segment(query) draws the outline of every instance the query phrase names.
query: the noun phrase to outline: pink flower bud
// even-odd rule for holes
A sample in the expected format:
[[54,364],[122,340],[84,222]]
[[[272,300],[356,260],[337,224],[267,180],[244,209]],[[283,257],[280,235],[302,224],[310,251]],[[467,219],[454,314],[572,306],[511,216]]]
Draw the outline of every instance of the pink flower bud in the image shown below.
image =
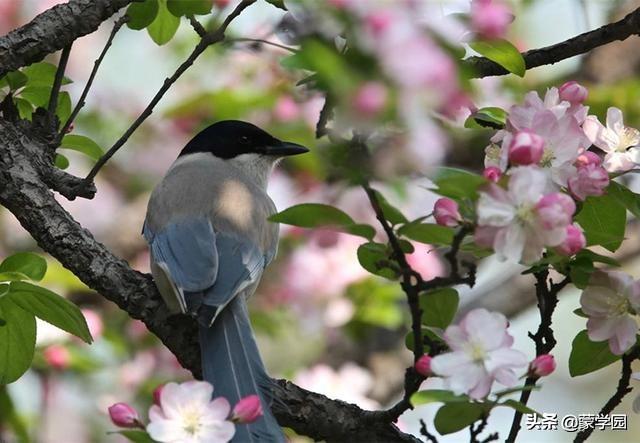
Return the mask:
[[599,166],[602,164],[602,159],[598,155],[593,152],[589,151],[585,151],[576,158],[575,165],[577,167],[583,167],[592,164]]
[[498,167],[494,166],[490,166],[486,168],[485,168],[483,172],[483,176],[490,181],[494,182],[495,183],[496,182],[501,178],[502,174],[501,170]]
[[559,95],[561,100],[566,101],[572,104],[579,104],[583,103],[586,99],[588,95],[588,91],[586,88],[575,81],[568,81],[562,85],[559,89]]
[[258,395],[250,395],[241,399],[235,406],[232,413],[232,420],[239,423],[251,423],[257,420],[263,413],[261,402]]
[[542,137],[528,130],[524,130],[517,132],[513,138],[509,147],[509,159],[512,164],[523,165],[537,164],[542,157],[544,150],[544,141]]
[[509,7],[499,1],[485,0],[473,0],[471,6],[471,25],[473,30],[480,36],[487,39],[493,39],[502,38],[505,36],[508,26],[513,20],[513,16]]
[[575,203],[571,197],[566,194],[560,193],[552,193],[544,196],[537,202],[536,207],[538,218],[542,225],[546,229],[552,229],[570,225],[572,221],[572,217],[576,209]]
[[586,246],[586,240],[582,230],[579,226],[574,224],[567,227],[567,234],[565,240],[556,248],[559,253],[566,256],[571,256],[575,254],[581,250]]
[[117,426],[125,428],[133,428],[142,427],[139,418],[137,411],[126,403],[116,403],[108,408],[109,415],[113,423]]
[[52,367],[56,369],[63,369],[67,368],[71,360],[71,356],[67,348],[61,345],[54,344],[49,346],[43,351],[43,355],[46,362]]
[[529,373],[538,377],[548,376],[554,371],[556,367],[556,363],[553,355],[549,354],[544,354],[535,358],[530,364]]
[[222,9],[226,8],[230,3],[232,1],[228,0],[214,0],[214,3],[217,8]]
[[424,355],[419,358],[414,367],[417,372],[424,377],[428,377],[431,373],[431,363],[432,357],[428,355]]
[[391,24],[393,18],[391,13],[385,10],[379,10],[366,16],[365,23],[374,35],[379,36]]
[[354,107],[356,111],[365,115],[366,116],[373,116],[379,113],[384,108],[387,97],[387,89],[381,82],[367,82],[357,90],[354,100]]
[[165,385],[164,384],[157,386],[153,391],[152,396],[153,394],[153,401],[155,405],[160,406],[161,406],[161,395]]
[[437,224],[450,227],[456,226],[462,218],[460,214],[458,205],[455,201],[448,198],[440,198],[435,202],[433,214]]
[[569,190],[573,196],[579,200],[583,201],[589,196],[596,196],[603,195],[609,184],[609,176],[607,171],[602,166],[592,163],[585,166],[578,167],[575,175],[569,178],[568,183]]

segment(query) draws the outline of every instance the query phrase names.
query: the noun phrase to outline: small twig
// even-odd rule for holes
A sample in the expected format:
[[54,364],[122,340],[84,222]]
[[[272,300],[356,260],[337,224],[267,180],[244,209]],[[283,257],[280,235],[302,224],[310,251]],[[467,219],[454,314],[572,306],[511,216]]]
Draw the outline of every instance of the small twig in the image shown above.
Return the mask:
[[[634,348],[622,357],[622,363],[621,376],[619,380],[617,388],[614,394],[606,403],[598,413],[600,415],[607,415],[611,413],[615,407],[619,405],[625,396],[633,390],[630,386],[630,379],[632,374],[631,363],[640,357],[640,347],[636,346]],[[582,443],[591,435],[594,430],[594,427],[589,427],[577,433],[573,443]]]
[[57,143],[58,145],[69,129],[79,112],[85,104],[85,100],[91,87],[100,66],[107,52],[111,45],[116,34],[129,19],[129,18],[126,14],[115,21],[113,28],[105,45],[101,53],[94,63],[94,66],[91,72],[84,89],[75,107],[58,135]]
[[480,420],[480,421],[476,427],[474,422],[469,426],[470,438],[470,443],[480,443],[479,436],[483,432],[487,425],[488,415],[483,415]]
[[58,102],[58,97],[66,68],[72,45],[70,44],[63,48],[54,79],[48,104],[48,112],[49,116],[55,116],[57,106]]
[[495,433],[490,434],[484,439],[479,443],[489,443],[493,441],[498,441],[499,439],[499,435],[497,432],[493,432]]
[[234,38],[226,41],[229,43],[242,42],[246,42],[262,44],[268,45],[282,49],[293,53],[297,53],[299,51],[295,48],[291,47],[274,42],[267,40],[263,39],[249,38]]
[[207,33],[206,29],[205,29],[199,21],[192,15],[191,15],[189,16],[188,17],[189,21],[193,28],[200,37],[204,37]]
[[141,114],[105,154],[98,161],[84,180],[86,186],[91,183],[99,171],[106,163],[126,142],[129,138],[137,129],[151,114],[154,108],[167,91],[209,46],[224,40],[226,30],[231,22],[256,0],[242,0],[234,10],[226,18],[219,28],[211,32],[204,35],[188,57],[177,69],[172,76],[166,79],[162,86]]
[[[571,281],[570,277],[565,277],[560,283],[553,283],[553,281],[548,281],[549,271],[547,269],[534,273],[536,280],[535,288],[541,320],[536,334],[529,333],[529,337],[534,341],[536,349],[536,357],[548,353],[556,346],[556,341],[552,327],[552,316],[558,301],[558,293]],[[521,428],[522,412],[515,411],[512,423],[506,442],[511,443],[515,442],[517,436]],[[525,379],[525,388],[521,393],[520,402],[525,405],[528,403],[532,391],[538,379],[537,377],[530,376]]]
[[428,431],[425,421],[422,419],[420,419],[420,431],[421,435],[425,436],[428,442],[434,443],[438,443],[438,441],[435,436]]

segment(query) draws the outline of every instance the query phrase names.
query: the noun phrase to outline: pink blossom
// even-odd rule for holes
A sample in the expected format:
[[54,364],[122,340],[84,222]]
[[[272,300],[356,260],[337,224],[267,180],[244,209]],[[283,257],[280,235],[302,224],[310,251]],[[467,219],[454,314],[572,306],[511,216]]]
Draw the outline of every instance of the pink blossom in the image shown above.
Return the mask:
[[637,148],[640,143],[640,133],[637,129],[624,126],[622,113],[619,108],[611,107],[607,110],[606,127],[602,125],[594,115],[589,115],[586,119],[583,125],[584,132],[590,141],[595,145],[607,153],[605,156],[603,165],[608,172],[624,172],[630,170],[640,163],[640,149]]
[[518,380],[513,368],[525,366],[527,362],[526,356],[519,351],[511,349],[513,337],[507,333],[508,324],[507,319],[501,313],[493,313],[481,308],[468,312],[459,324],[450,326],[445,330],[444,339],[452,351],[435,357],[431,360],[431,369],[435,374],[444,378],[445,386],[457,394],[467,394],[472,398],[478,400],[485,398],[490,392],[492,384],[496,381],[507,386],[513,386]]
[[447,198],[440,198],[435,202],[434,207],[433,214],[437,224],[450,227],[457,226],[462,218],[460,214],[458,204],[454,200]]
[[431,373],[431,365],[432,357],[428,355],[422,355],[415,364],[415,369],[421,376],[428,377]]
[[160,402],[162,391],[163,390],[165,385],[161,384],[162,385],[159,385],[154,389],[152,394],[153,398],[153,403],[156,405],[160,406]]
[[610,182],[609,175],[604,168],[594,163],[590,163],[583,166],[578,167],[575,175],[568,179],[568,188],[572,195],[579,200],[583,201],[589,196],[596,196],[603,195]]
[[372,81],[364,84],[356,91],[353,104],[355,111],[364,114],[364,116],[369,117],[376,115],[383,110],[387,99],[387,90],[384,84]]
[[251,423],[255,421],[263,415],[262,404],[258,395],[249,395],[239,400],[239,401],[235,406],[232,413],[232,420],[239,423]]
[[496,0],[473,0],[471,6],[471,24],[474,31],[483,38],[490,39],[496,39],[505,37],[508,26],[513,20],[513,16],[509,7],[501,2]]
[[497,167],[493,166],[488,166],[490,167],[485,168],[483,172],[483,176],[488,180],[492,182],[497,183],[502,175],[502,174],[501,170]]
[[46,362],[52,367],[56,369],[65,369],[69,366],[71,359],[71,355],[68,349],[62,345],[54,344],[45,348],[43,352],[43,356]]
[[108,408],[109,415],[113,423],[117,426],[125,428],[135,428],[142,427],[139,418],[137,411],[129,405],[125,403],[116,403]]
[[573,214],[575,214],[576,206],[573,200],[568,195],[561,193],[552,193],[544,196],[537,202],[536,207],[538,218],[544,228],[552,230],[561,227],[565,227],[571,224]]
[[597,342],[607,340],[612,353],[620,356],[635,344],[638,327],[634,316],[640,309],[640,283],[627,274],[619,271],[596,271],[592,275],[588,285],[582,293],[580,301],[583,312],[589,317],[587,324],[587,331],[590,339]]
[[372,34],[378,36],[388,28],[391,24],[393,20],[393,16],[389,10],[385,10],[381,10],[375,11],[365,17],[365,23],[367,27],[371,30]]
[[511,163],[518,165],[522,165],[537,164],[542,158],[544,146],[544,140],[536,134],[528,130],[521,130],[514,135],[509,147],[509,159]]
[[559,95],[560,99],[568,102],[572,104],[580,104],[584,102],[588,96],[588,91],[586,88],[575,81],[568,81],[562,85],[559,89]]
[[534,359],[530,364],[529,369],[529,373],[537,377],[541,377],[550,375],[554,371],[556,367],[556,363],[553,355],[549,354],[542,354]]
[[567,234],[565,240],[561,244],[557,246],[556,250],[561,254],[566,256],[570,256],[574,255],[581,250],[585,248],[586,244],[586,239],[582,230],[578,225],[575,224],[567,226]]
[[[551,189],[548,177],[541,169],[533,166],[521,166],[511,170],[507,191],[494,183],[485,186],[479,193],[480,197],[477,204],[478,224],[475,234],[476,241],[483,246],[491,246],[501,260],[508,260],[528,264],[539,260],[542,256],[545,246],[556,246],[562,243],[566,236],[566,226],[571,220],[569,214],[572,205],[564,198],[556,196],[548,191]],[[549,194],[553,196],[542,199]]]
[[275,105],[274,112],[274,116],[280,121],[285,122],[292,121],[299,117],[301,113],[299,106],[292,97],[287,95],[279,97]]
[[600,166],[602,163],[602,159],[598,155],[591,151],[585,151],[578,156],[574,165],[579,168],[584,166],[593,165]]

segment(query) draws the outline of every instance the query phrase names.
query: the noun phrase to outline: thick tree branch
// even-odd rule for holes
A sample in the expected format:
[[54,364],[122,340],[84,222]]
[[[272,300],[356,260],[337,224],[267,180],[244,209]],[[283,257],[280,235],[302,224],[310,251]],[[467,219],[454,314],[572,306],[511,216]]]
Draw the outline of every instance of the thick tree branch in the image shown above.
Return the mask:
[[70,0],[69,2],[55,6],[39,15],[30,22],[0,38],[0,77],[9,72],[41,60],[47,55],[55,52],[69,45],[78,38],[93,32],[106,20],[121,8],[136,0]]
[[[197,329],[193,320],[185,316],[170,316],[150,276],[132,270],[126,262],[113,255],[105,246],[95,240],[91,233],[78,224],[56,201],[47,183],[60,179],[53,167],[53,152],[47,148],[47,140],[37,138],[29,122],[23,121],[16,124],[0,119],[0,204],[11,211],[44,251],[48,252],[90,287],[125,311],[133,318],[142,320],[147,326],[194,376],[200,377],[200,356]],[[276,398],[273,409],[280,424],[310,437],[331,442],[354,441],[383,442],[419,442],[415,438],[399,431],[396,426],[382,418],[385,411],[375,412],[365,411],[356,406],[306,391],[289,382],[277,381]],[[80,179],[69,176],[65,180],[71,181]]]
[[[527,70],[540,66],[554,64],[565,59],[589,52],[595,48],[616,41],[624,40],[633,35],[638,35],[640,31],[640,7],[619,21],[605,25],[597,29],[579,35],[562,42],[546,47],[530,50],[522,54],[524,58]],[[472,70],[472,77],[477,78],[509,74],[507,70],[498,64],[484,57],[470,57],[464,61]]]

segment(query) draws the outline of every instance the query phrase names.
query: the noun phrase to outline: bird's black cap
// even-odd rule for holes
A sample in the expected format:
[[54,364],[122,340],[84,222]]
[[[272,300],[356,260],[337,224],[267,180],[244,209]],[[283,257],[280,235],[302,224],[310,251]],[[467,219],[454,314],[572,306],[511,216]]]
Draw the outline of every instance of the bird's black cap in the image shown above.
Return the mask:
[[250,123],[236,120],[227,120],[217,122],[207,127],[192,138],[178,156],[183,156],[194,153],[211,153],[219,158],[228,159],[244,154],[252,153],[277,156],[279,157],[299,154],[309,152],[306,147],[294,143],[284,142],[272,136],[265,131]]

